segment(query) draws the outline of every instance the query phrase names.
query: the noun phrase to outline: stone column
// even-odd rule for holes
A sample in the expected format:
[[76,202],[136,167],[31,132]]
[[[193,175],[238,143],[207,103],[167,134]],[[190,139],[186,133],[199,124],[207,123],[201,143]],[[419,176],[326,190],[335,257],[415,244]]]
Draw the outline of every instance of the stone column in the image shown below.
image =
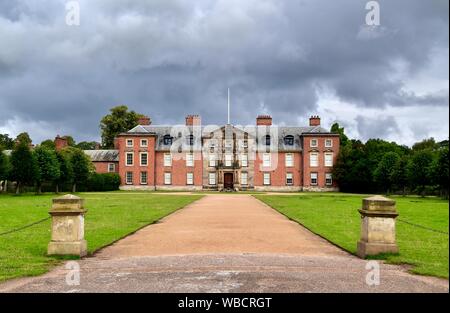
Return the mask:
[[395,219],[398,215],[395,201],[381,196],[375,196],[363,199],[363,207],[359,211],[361,215],[361,238],[357,245],[357,254],[359,257],[364,258],[368,255],[374,255],[382,253],[398,253],[398,248],[396,241]]
[[68,194],[58,198],[53,199],[52,209],[48,212],[52,217],[52,229],[51,240],[48,246],[48,255],[72,255],[85,256],[87,253],[87,243],[84,239],[84,215],[87,211],[84,207],[84,200],[76,196]]

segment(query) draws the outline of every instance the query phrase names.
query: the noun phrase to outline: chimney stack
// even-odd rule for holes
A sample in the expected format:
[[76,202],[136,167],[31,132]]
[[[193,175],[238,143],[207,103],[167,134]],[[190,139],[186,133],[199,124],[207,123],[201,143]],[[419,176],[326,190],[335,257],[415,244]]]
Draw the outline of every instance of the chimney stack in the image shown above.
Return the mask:
[[68,141],[66,137],[60,137],[58,134],[55,138],[54,142],[55,144],[55,150],[58,151],[59,151],[64,148],[68,146]]
[[260,115],[256,118],[256,122],[257,126],[271,126],[272,124],[272,117],[269,115]]
[[144,116],[138,118],[138,125],[140,125],[147,126],[151,124],[151,120],[150,117]]
[[201,124],[201,117],[198,115],[187,115],[186,118],[186,126],[200,126]]
[[321,120],[319,116],[317,115],[315,116],[311,116],[309,120],[310,127],[311,126],[320,126],[321,122]]

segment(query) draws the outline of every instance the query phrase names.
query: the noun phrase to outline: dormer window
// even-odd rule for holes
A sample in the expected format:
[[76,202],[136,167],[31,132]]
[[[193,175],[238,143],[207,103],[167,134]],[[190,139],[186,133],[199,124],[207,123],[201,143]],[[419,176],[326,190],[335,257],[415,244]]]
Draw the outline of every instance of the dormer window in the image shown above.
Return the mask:
[[191,146],[195,145],[194,144],[194,135],[189,135],[188,137],[187,135],[186,141],[187,139],[187,144]]
[[294,136],[290,135],[289,135],[285,137],[284,140],[284,144],[288,146],[293,146],[294,144]]
[[270,146],[271,144],[271,137],[270,135],[266,135],[265,137],[264,135],[264,142],[266,146]]
[[163,137],[163,141],[164,145],[172,145],[172,141],[173,141],[172,137],[170,135],[166,135]]

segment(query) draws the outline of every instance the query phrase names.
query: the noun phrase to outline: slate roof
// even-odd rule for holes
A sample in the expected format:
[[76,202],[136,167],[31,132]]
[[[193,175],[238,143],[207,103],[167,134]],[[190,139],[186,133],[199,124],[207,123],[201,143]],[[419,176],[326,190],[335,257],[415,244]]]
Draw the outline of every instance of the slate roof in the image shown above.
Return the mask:
[[118,162],[119,160],[119,150],[84,150],[84,153],[90,157],[91,161],[96,162]]
[[[235,130],[251,132],[256,135],[258,141],[263,139],[270,132],[272,136],[277,135],[278,149],[286,151],[297,151],[302,149],[300,136],[307,134],[329,134],[330,132],[326,129],[320,126],[305,126],[307,127],[280,126],[262,127],[254,125],[256,126],[245,127],[245,129],[240,127],[232,126]],[[169,150],[171,145],[164,145],[164,141],[163,139],[165,135],[171,135],[175,139],[182,137],[185,137],[192,133],[194,127],[182,125],[170,126],[154,126],[138,125],[126,133],[131,134],[153,134],[157,136],[156,143],[156,150]],[[228,125],[216,128],[207,128],[203,126],[195,130],[202,132],[202,137],[209,137],[210,134],[218,129],[229,126]],[[284,145],[284,138],[289,135],[294,136],[294,146]]]

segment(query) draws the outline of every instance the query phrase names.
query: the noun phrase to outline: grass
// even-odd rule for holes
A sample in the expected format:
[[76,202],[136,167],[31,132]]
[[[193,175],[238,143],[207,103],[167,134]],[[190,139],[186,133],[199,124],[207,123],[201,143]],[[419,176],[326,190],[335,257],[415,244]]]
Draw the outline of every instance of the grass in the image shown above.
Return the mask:
[[[85,205],[88,210],[85,221],[85,237],[88,243],[89,254],[135,231],[144,226],[148,225],[200,198],[202,196],[186,195],[132,194],[110,193],[83,193],[79,195],[85,199]],[[44,273],[64,258],[46,256],[47,246],[50,239],[50,219],[31,227],[9,234],[0,236],[0,281],[17,277],[38,275]],[[26,194],[21,196],[7,195],[0,195],[0,233],[21,227],[45,218],[49,216],[48,211],[51,205],[51,199],[56,196],[52,194],[38,196]]]
[[[397,222],[397,241],[399,248],[399,254],[380,255],[371,258],[386,259],[388,263],[403,264],[409,264],[413,266],[411,272],[418,274],[449,278],[449,202],[433,197],[422,198],[416,197],[395,197],[399,214]],[[362,195],[332,194],[323,194],[283,195],[279,196],[271,195],[256,195],[255,197],[266,203],[283,214],[340,247],[354,254],[356,250],[356,245],[360,235],[360,216],[358,210],[361,206]],[[423,228],[408,224],[404,221],[422,226]],[[435,232],[428,229],[436,230],[441,232]]]

